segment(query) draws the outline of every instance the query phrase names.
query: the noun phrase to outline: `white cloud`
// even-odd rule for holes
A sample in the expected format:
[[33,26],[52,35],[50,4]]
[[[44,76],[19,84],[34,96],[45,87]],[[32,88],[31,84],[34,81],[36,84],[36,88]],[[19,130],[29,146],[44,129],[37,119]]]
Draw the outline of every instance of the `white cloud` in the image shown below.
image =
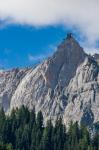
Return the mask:
[[77,26],[81,33],[88,38],[89,44],[92,43],[94,43],[98,38],[99,40],[99,0],[0,0],[0,19],[2,20],[6,20],[8,24],[9,23],[13,23],[26,24],[31,25],[36,27],[50,25],[54,25],[61,24],[66,26],[70,25],[71,26]]
[[34,62],[43,61],[41,60],[45,59],[46,56],[44,55],[39,55],[35,56],[31,54],[28,55],[28,59],[30,62]]
[[86,54],[91,54],[92,55],[96,53],[99,53],[99,48],[89,47],[85,47],[84,50],[88,53]]

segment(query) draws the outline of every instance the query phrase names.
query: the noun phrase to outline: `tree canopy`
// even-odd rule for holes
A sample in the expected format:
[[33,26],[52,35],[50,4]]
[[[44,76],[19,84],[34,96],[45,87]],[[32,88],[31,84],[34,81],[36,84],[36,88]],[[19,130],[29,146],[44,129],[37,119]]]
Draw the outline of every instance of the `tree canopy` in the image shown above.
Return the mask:
[[81,125],[80,127],[77,122],[73,123],[71,121],[68,132],[66,129],[63,123],[62,124],[62,119],[61,117],[57,118],[55,125],[52,124],[51,120],[48,120],[46,126],[44,126],[43,121],[43,116],[41,111],[36,115],[34,110],[30,111],[26,108],[23,105],[20,109],[12,110],[10,116],[6,116],[2,108],[0,111],[0,150],[99,150],[99,135],[97,132],[93,139],[91,139],[90,135],[86,127]]

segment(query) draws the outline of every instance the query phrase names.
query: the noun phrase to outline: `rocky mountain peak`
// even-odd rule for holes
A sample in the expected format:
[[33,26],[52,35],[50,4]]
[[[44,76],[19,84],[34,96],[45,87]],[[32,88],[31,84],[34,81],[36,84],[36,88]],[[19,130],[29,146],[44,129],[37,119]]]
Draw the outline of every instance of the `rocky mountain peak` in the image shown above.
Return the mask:
[[63,39],[63,40],[59,45],[57,49],[58,50],[64,48],[62,49],[68,50],[68,48],[71,53],[71,49],[73,53],[73,46],[75,49],[75,46],[79,48],[81,53],[81,49],[84,54],[83,48],[81,48],[81,47],[75,38],[72,33],[68,33],[66,37],[66,38]]
[[30,110],[35,107],[36,114],[40,109],[43,114],[45,123],[50,117],[54,122],[57,117],[61,115],[63,118],[64,122],[67,126],[72,119],[73,122],[77,121],[80,123],[82,122],[89,126],[95,124],[97,125],[99,121],[99,66],[97,60],[99,55],[96,55],[93,57],[86,54],[70,32],[65,39],[61,42],[57,48],[57,51],[53,55],[53,56],[49,58],[45,61],[34,68],[16,69],[11,70],[0,73],[0,107],[3,107],[6,112],[10,111],[14,108],[19,107],[23,105],[28,107]]
[[68,39],[71,39],[73,37],[72,34],[73,33],[68,33],[67,36]]
[[75,72],[76,69],[79,64],[83,62],[86,56],[85,52],[83,50],[75,39],[72,35],[71,33],[67,34],[67,36],[57,48],[57,50],[54,54],[48,61],[48,67],[46,71],[46,74],[45,75],[48,81],[50,87],[55,88],[56,85],[59,84],[59,86],[63,86],[63,87],[67,85],[68,85],[69,82],[72,77],[74,76]]

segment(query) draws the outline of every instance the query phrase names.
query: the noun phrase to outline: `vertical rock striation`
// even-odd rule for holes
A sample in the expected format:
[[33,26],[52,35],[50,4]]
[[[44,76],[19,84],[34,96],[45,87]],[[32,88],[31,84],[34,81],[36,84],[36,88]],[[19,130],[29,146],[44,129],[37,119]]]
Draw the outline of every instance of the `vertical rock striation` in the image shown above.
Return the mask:
[[92,126],[94,124],[98,124],[99,120],[99,71],[98,54],[93,56],[88,56],[83,50],[78,43],[71,34],[68,34],[66,38],[57,48],[57,51],[53,55],[53,56],[49,58],[35,68],[15,69],[10,71],[6,71],[0,74],[0,106],[3,106],[5,111],[8,112],[14,108],[19,107],[23,105],[27,106],[30,110],[35,107],[37,113],[40,109],[43,113],[45,121],[51,117],[54,122],[57,116],[63,116],[64,123],[65,123],[67,127],[70,121],[77,121],[84,124],[88,126]]

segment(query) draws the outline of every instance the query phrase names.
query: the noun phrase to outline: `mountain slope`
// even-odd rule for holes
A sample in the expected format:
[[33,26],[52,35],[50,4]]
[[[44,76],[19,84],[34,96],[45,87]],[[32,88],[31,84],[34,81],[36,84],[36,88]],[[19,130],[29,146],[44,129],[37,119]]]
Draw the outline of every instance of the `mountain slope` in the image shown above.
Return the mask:
[[0,74],[0,107],[3,107],[6,112],[10,107],[10,104],[12,96],[17,88],[18,84],[20,83],[22,79],[26,74],[28,70],[29,69],[24,68],[26,69],[16,69],[18,68],[8,71],[1,71]]
[[43,63],[38,66],[34,69],[32,71],[32,68],[23,79],[17,88],[11,100],[11,108],[18,106],[16,107],[18,107],[23,104],[27,106],[31,109],[34,107],[35,107],[36,111],[42,110],[43,114],[45,117],[46,118],[51,116],[53,119],[58,115],[63,113],[67,103],[67,99],[64,94],[62,94],[63,89],[68,86],[70,79],[75,75],[77,67],[78,67],[81,62],[83,62],[86,55],[83,50],[75,40],[73,37],[69,38],[68,36],[65,41],[64,41],[58,46],[57,50],[54,55]]
[[99,121],[99,67],[97,63],[93,58],[87,57],[84,62],[84,63],[79,66],[76,72],[76,74],[74,78],[70,81],[68,88],[65,89],[65,94],[68,95],[68,104],[65,110],[64,116],[64,120],[67,125],[70,120],[75,121],[73,122],[77,121],[86,125],[89,126],[93,125],[94,123],[98,123]]
[[62,115],[67,126],[70,120],[82,122],[87,125],[89,120],[89,125],[99,121],[98,117],[99,113],[98,111],[99,107],[99,101],[98,103],[99,93],[99,68],[98,63],[95,57],[88,56],[83,50],[78,43],[72,36],[71,34],[68,34],[66,39],[57,47],[57,50],[52,57],[49,58],[41,64],[34,68],[19,70],[15,71],[4,72],[4,77],[0,76],[0,100],[1,106],[3,106],[6,112],[7,112],[14,108],[19,107],[23,105],[27,106],[29,109],[33,109],[35,107],[36,112],[42,110],[46,122],[46,120],[51,117],[54,121],[57,116]]

